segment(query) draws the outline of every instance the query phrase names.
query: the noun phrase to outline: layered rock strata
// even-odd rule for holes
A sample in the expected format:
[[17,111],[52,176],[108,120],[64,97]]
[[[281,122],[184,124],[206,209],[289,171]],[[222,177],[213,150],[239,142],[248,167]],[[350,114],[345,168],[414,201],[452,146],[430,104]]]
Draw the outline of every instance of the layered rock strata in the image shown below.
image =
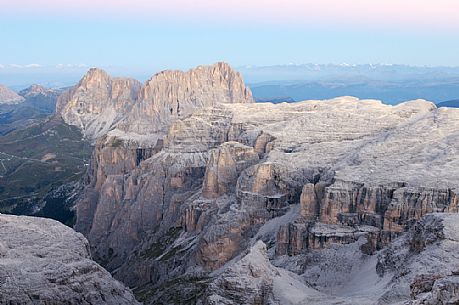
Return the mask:
[[[282,268],[292,269],[289,262],[319,253],[356,247],[362,257],[373,254],[410,229],[418,219],[431,212],[457,212],[458,202],[456,194],[459,177],[454,169],[458,167],[459,111],[452,109],[438,109],[431,103],[421,100],[390,106],[377,101],[345,97],[327,101],[309,101],[291,104],[253,104],[248,91],[241,84],[239,76],[220,64],[183,73],[173,72],[155,77],[142,88],[132,110],[134,121],[127,115],[106,136],[98,140],[87,181],[87,187],[77,207],[78,215],[76,228],[88,236],[95,256],[119,279],[136,289],[137,296],[148,303],[169,303],[172,296],[159,292],[162,287],[170,287],[185,299],[202,297],[199,291],[184,287],[185,282],[199,282],[201,292],[212,285],[213,277],[229,264],[241,260],[242,254],[261,238],[266,244],[268,258],[286,260]],[[257,300],[262,305],[268,300]]]
[[245,86],[239,73],[235,72],[230,66],[224,63],[218,63],[211,66],[201,66],[187,72],[175,71],[164,71],[155,75],[142,86],[137,80],[122,78],[112,78],[104,71],[93,67],[76,86],[63,94],[58,101],[57,110],[67,124],[78,126],[87,138],[94,140],[115,129],[114,134],[119,136],[123,135],[125,139],[141,139],[152,143],[156,138],[152,140],[144,139],[145,135],[156,133],[164,134],[172,123],[178,119],[186,117],[197,109],[222,103],[249,103],[253,102],[251,91]]

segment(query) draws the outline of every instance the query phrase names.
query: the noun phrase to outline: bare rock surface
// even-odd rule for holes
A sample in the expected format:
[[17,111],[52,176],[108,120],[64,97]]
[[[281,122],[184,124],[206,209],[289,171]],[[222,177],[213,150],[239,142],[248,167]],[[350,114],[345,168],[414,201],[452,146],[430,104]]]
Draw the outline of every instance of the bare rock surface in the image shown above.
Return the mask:
[[126,140],[135,139],[139,142],[155,143],[157,137],[148,138],[144,136],[156,133],[164,135],[170,125],[177,119],[184,118],[197,109],[222,103],[253,103],[251,91],[244,85],[241,75],[224,62],[209,66],[200,66],[187,72],[177,71],[164,71],[155,75],[142,86],[137,80],[122,78],[112,78],[105,71],[95,68],[91,69],[77,85],[62,95],[58,102],[57,110],[67,124],[78,126],[89,139],[95,140],[111,131],[111,135],[117,136]]
[[67,124],[76,126],[80,128],[86,137],[93,140],[105,134],[116,126],[132,108],[137,98],[141,85],[138,81],[132,79],[122,78],[111,78],[105,71],[94,68],[88,72],[78,84],[67,92],[60,96],[57,103],[57,113],[59,113]]
[[0,304],[95,304],[138,304],[131,291],[122,284],[114,279],[110,274],[90,258],[88,241],[80,234],[56,221],[41,218],[0,215]]
[[12,90],[5,86],[0,84],[0,104],[17,104],[23,102],[25,99]]
[[[316,304],[351,304],[358,305],[379,304],[456,304],[458,299],[457,269],[459,262],[459,257],[451,252],[458,247],[458,233],[459,214],[429,214],[421,220],[405,235],[395,240],[393,245],[374,256],[362,255],[358,248],[361,241],[344,246],[337,246],[310,253],[306,256],[298,257],[290,262],[283,257],[270,261],[265,244],[260,241],[256,242],[247,253],[225,265],[208,287],[208,294],[202,298],[203,304],[293,304],[297,305]],[[298,269],[295,274],[288,270],[293,266],[288,263],[303,264],[302,268]],[[424,243],[421,248],[413,248],[408,245],[420,242]]]
[[19,95],[26,98],[33,97],[40,95],[46,96],[50,95],[55,94],[57,90],[49,89],[44,87],[44,86],[37,84],[33,84],[27,88],[20,91]]
[[[378,304],[392,304],[409,301],[411,277],[402,278],[401,290],[387,288],[397,280],[396,270],[389,268],[391,256],[378,260],[382,252],[400,244],[399,253],[408,253],[406,264],[422,258],[427,248],[414,242],[402,242],[415,234],[430,213],[457,213],[459,209],[457,195],[459,183],[459,111],[445,108],[437,109],[434,104],[423,100],[409,101],[396,106],[384,105],[379,101],[342,97],[324,101],[309,101],[287,104],[254,103],[239,74],[223,63],[182,72],[171,71],[158,74],[141,87],[137,98],[129,102],[130,111],[110,127],[98,138],[86,181],[86,187],[78,203],[76,228],[88,237],[94,257],[119,279],[135,290],[136,295],[147,304]],[[444,291],[455,291],[451,280]],[[85,94],[90,102],[93,90],[88,88]],[[431,229],[419,229],[420,234],[430,234]],[[422,271],[413,265],[413,277]],[[102,74],[98,77],[108,83],[109,77]],[[442,240],[440,233],[432,237]]]
[[401,302],[409,294],[413,300],[408,304],[454,304],[458,299],[457,272],[459,268],[459,256],[455,253],[459,243],[459,236],[458,232],[459,214],[445,214],[435,213],[426,216],[412,227],[409,233],[398,239],[386,249],[379,254],[377,268],[379,274],[389,273],[393,276],[387,291],[380,299],[386,303]]
[[145,134],[163,132],[176,120],[187,116],[198,109],[219,104],[244,103],[253,103],[252,93],[244,84],[241,75],[225,63],[219,63],[209,66],[200,66],[187,72],[177,71],[165,71],[155,75],[145,83],[140,92],[137,103],[133,110],[120,127],[124,131]]

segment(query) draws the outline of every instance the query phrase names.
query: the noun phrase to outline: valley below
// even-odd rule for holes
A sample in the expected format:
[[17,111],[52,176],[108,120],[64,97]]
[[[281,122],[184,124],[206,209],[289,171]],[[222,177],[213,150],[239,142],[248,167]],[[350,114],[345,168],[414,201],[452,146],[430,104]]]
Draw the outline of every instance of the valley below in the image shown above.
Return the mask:
[[[0,213],[51,217],[73,227],[75,231],[57,222],[36,217],[0,215],[0,263],[6,268],[0,268],[0,304],[60,304],[64,291],[69,291],[68,304],[189,304],[204,305],[409,304],[457,304],[459,296],[459,109],[438,106],[426,100],[415,100],[393,105],[348,96],[291,103],[256,103],[241,75],[224,62],[185,71],[164,71],[156,74],[143,84],[133,79],[112,77],[103,70],[92,68],[77,84],[56,96],[56,112],[24,128],[9,131],[0,137]],[[22,261],[28,261],[26,272],[32,272],[36,277],[19,277]],[[16,291],[12,278],[22,285],[24,293]],[[21,248],[33,238],[34,246]],[[59,273],[72,275],[65,281]],[[43,266],[34,268],[34,259]],[[55,264],[55,256],[64,257]]]

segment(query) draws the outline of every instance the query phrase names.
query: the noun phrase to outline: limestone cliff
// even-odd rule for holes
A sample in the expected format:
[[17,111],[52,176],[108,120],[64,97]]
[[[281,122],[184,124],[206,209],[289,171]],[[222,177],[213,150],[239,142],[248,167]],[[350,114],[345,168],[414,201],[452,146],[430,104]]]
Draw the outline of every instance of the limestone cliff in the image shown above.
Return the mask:
[[[157,133],[164,134],[171,123],[180,118],[184,118],[195,110],[221,103],[249,103],[253,102],[251,91],[244,85],[241,75],[225,63],[219,63],[209,66],[201,66],[187,72],[175,71],[164,71],[155,75],[143,85],[134,79],[116,78],[110,77],[104,70],[92,68],[76,86],[63,94],[60,98],[57,105],[57,111],[68,124],[77,126],[82,129],[86,137],[94,140],[117,128],[114,134],[123,134],[125,139],[140,138]],[[152,140],[146,142],[152,143],[158,138],[154,135]]]
[[[82,128],[88,137],[98,138],[85,183],[86,187],[78,202],[76,228],[88,237],[94,257],[118,278],[135,290],[137,296],[148,304],[200,302],[204,304],[232,304],[233,296],[243,292],[237,277],[254,277],[253,296],[242,295],[240,299],[257,304],[267,304],[276,299],[274,290],[286,289],[285,281],[297,286],[296,291],[308,290],[314,297],[305,296],[296,303],[283,293],[285,304],[303,304],[300,300],[316,300],[318,305],[344,301],[322,294],[323,290],[352,275],[358,278],[356,266],[371,267],[374,283],[382,283],[376,272],[376,255],[411,230],[419,219],[432,212],[458,213],[459,157],[459,111],[452,109],[438,109],[431,103],[420,100],[389,106],[377,101],[344,97],[326,101],[308,101],[290,104],[255,104],[240,75],[224,63],[183,72],[167,71],[158,74],[141,86],[132,81],[115,81],[101,70],[91,70],[78,86],[63,95],[58,108],[67,121]],[[339,266],[339,277],[321,277],[321,269],[332,272],[329,266]],[[374,294],[354,303],[348,298],[344,304],[368,304]],[[252,266],[252,274],[243,274],[241,266]],[[333,261],[346,260],[341,266]],[[113,116],[103,113],[109,108]],[[300,278],[290,272],[305,276]]]
[[57,103],[56,112],[61,115],[65,122],[70,125],[74,125],[80,128],[85,136],[90,139],[95,139],[105,134],[116,126],[117,123],[129,113],[137,99],[141,84],[136,80],[124,78],[112,78],[103,70],[92,68],[88,72],[77,85],[61,95]]
[[208,106],[213,106],[222,103],[253,103],[252,93],[244,84],[241,75],[225,63],[218,63],[210,66],[201,66],[186,72],[176,71],[165,71],[157,74],[145,83],[140,92],[137,104],[120,128],[125,131],[129,131],[141,134],[145,134],[166,131],[172,122],[180,118],[184,118],[196,110]]

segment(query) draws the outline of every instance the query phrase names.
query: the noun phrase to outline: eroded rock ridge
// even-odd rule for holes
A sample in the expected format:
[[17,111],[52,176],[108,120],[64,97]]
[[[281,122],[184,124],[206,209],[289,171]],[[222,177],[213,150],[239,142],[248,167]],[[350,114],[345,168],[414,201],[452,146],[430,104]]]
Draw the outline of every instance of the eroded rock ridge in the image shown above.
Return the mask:
[[[420,100],[389,106],[377,101],[344,97],[326,101],[308,101],[291,104],[255,104],[239,75],[223,63],[207,67],[202,67],[186,72],[164,72],[155,76],[138,90],[138,94],[127,102],[129,111],[110,123],[98,139],[86,181],[87,186],[77,206],[77,229],[87,235],[95,258],[117,278],[135,289],[137,297],[148,304],[288,304],[391,304],[412,299],[408,282],[397,296],[384,294],[395,269],[383,272],[377,257],[391,245],[411,234],[419,220],[431,213],[457,213],[459,176],[455,170],[459,165],[459,112],[454,109],[437,109],[432,103]],[[347,295],[340,283],[355,282],[366,269],[371,276],[367,282],[379,286],[365,294]],[[78,98],[70,92],[69,101],[63,108],[63,116],[71,125],[93,115],[78,115]],[[98,97],[114,106],[109,77],[101,74],[103,81],[94,83]],[[83,89],[72,89],[93,104],[92,87],[88,85]],[[334,296],[329,293],[330,286],[343,294]],[[82,125],[88,136],[98,136],[89,129]],[[93,106],[88,106],[85,111],[91,113]],[[290,295],[286,287],[293,287]]]

